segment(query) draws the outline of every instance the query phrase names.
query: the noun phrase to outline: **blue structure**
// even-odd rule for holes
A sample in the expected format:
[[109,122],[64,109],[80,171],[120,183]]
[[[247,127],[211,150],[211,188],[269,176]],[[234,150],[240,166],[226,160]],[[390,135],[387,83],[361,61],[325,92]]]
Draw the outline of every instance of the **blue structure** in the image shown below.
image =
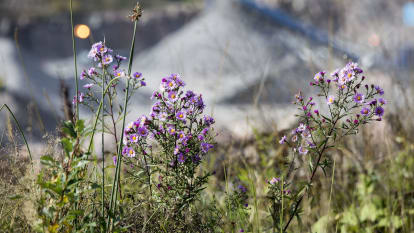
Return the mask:
[[293,31],[301,33],[316,42],[330,46],[338,53],[345,54],[354,61],[358,61],[358,56],[348,51],[340,46],[335,42],[329,40],[329,36],[327,32],[322,31],[311,25],[307,25],[300,21],[296,19],[287,13],[279,9],[272,9],[258,5],[258,4],[251,0],[239,0],[240,4],[246,8],[254,10],[267,17],[271,20],[280,25],[288,28]]

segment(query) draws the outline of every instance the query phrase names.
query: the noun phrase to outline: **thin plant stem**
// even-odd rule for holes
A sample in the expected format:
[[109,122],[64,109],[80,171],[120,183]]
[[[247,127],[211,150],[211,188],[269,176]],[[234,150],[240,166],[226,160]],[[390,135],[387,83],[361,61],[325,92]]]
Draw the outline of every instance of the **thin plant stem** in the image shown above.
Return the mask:
[[[320,150],[318,154],[318,158],[315,166],[313,169],[312,174],[309,180],[308,184],[311,185],[315,176],[317,169],[319,166],[320,161],[324,153],[327,148],[328,141],[332,134],[334,130],[336,124],[340,118],[340,113],[338,113],[338,115],[336,119],[333,123],[332,127],[328,133],[327,137],[321,145],[322,146],[323,145],[322,149]],[[283,232],[287,232],[286,231],[297,212],[298,209],[305,195],[302,195],[295,204],[295,208],[291,214],[287,223],[283,229]]]
[[[101,144],[102,160],[102,186],[101,190],[102,194],[102,215],[104,218],[105,214],[105,168],[105,160],[104,141],[104,132],[105,134],[104,127],[105,127],[104,122],[104,117],[105,115],[103,110],[101,113],[101,121],[102,127],[101,140],[102,146]],[[102,84],[102,92],[101,101],[102,105],[104,104],[105,96],[105,82],[106,70],[104,65],[102,64],[103,69]]]
[[3,104],[1,108],[0,109],[0,113],[3,109],[3,108],[7,109],[10,114],[15,122],[19,131],[23,138],[25,144],[28,151],[29,157],[31,162],[32,172],[34,173],[33,161],[32,156],[27,140],[21,127],[19,123],[14,114],[8,106],[7,104]]
[[[103,101],[101,100],[99,104],[99,106],[97,112],[95,114],[95,120],[94,125],[92,129],[92,133],[90,141],[88,148],[88,156],[90,153],[92,148],[94,135],[97,127],[97,123],[99,119],[101,108],[102,110],[103,105]],[[104,94],[106,94],[109,90],[109,89],[112,84],[113,83],[120,79],[119,77],[112,79],[108,84],[105,89]]]
[[283,227],[283,223],[284,207],[284,179],[282,175],[281,180],[281,209],[280,214],[281,212],[280,217],[280,233],[283,233],[284,232]]
[[76,111],[75,116],[75,120],[78,120],[79,118],[79,106],[78,99],[79,101],[78,90],[78,78],[77,63],[76,46],[74,32],[73,13],[73,5],[72,1],[74,0],[70,0],[70,14],[71,26],[72,42],[72,46],[74,58],[74,63],[75,81],[75,87],[76,97],[75,106]]
[[332,173],[331,184],[329,198],[329,206],[331,205],[331,201],[333,190],[334,181],[335,169],[336,161],[334,160]]
[[[111,219],[111,215],[113,215],[116,208],[116,201],[119,187],[120,167],[121,169],[122,158],[121,154],[123,142],[123,137],[121,137],[120,140],[118,150],[116,169],[115,174],[111,195],[110,205],[109,212],[110,210],[110,215],[108,215],[107,228],[109,228],[110,221]],[[131,76],[132,63],[135,44],[137,24],[137,21],[135,21],[134,24],[133,36],[131,44],[130,54],[128,68],[128,74],[126,91],[124,101],[123,111],[122,128],[121,132],[123,133],[125,128],[125,124],[127,109],[128,98],[129,92],[130,81],[129,77]],[[113,220],[112,222],[112,227],[113,225]]]

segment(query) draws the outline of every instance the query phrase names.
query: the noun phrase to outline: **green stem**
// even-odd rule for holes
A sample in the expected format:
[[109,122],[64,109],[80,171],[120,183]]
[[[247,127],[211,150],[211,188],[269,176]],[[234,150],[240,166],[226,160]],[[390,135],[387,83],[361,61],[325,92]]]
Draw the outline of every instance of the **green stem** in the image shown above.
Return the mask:
[[[99,104],[99,106],[97,112],[95,114],[96,117],[95,118],[94,127],[93,125],[92,133],[89,146],[88,147],[88,156],[90,153],[92,148],[94,135],[96,130],[97,124],[100,114],[100,112],[103,106],[103,101],[101,100]],[[104,95],[108,92],[110,87],[111,87],[112,83],[120,79],[119,77],[112,79],[108,84],[106,88],[105,87]]]
[[[110,215],[108,215],[107,228],[108,230],[111,218],[111,217],[114,213],[114,211],[116,208],[116,202],[119,186],[120,169],[121,167],[122,159],[121,155],[123,142],[123,136],[121,136],[118,149],[117,161],[115,174],[115,178],[113,183],[111,195],[110,205],[109,212],[110,210]],[[128,101],[129,91],[131,72],[132,67],[133,55],[135,44],[136,33],[137,25],[137,21],[135,21],[134,24],[134,28],[132,41],[131,45],[129,61],[128,68],[128,74],[126,91],[124,100],[123,113],[122,125],[122,129],[121,133],[123,134],[125,128],[125,124],[127,109],[127,105]],[[114,222],[112,220],[112,227]]]
[[[104,138],[104,131],[105,133],[104,126],[105,128],[104,121],[104,111],[102,111],[101,116],[102,131],[101,136],[101,141],[102,145],[101,149],[102,155],[102,186],[101,190],[102,194],[102,215],[104,218],[105,214],[105,210],[104,206],[105,202],[105,165]],[[103,70],[102,83],[102,92],[101,101],[102,105],[104,104],[105,94],[105,72],[106,70],[104,64],[102,63]]]
[[21,127],[15,116],[11,110],[8,106],[7,104],[3,104],[1,108],[0,109],[0,113],[5,107],[8,110],[15,122],[21,135],[22,135],[23,139],[29,154],[30,162],[31,160],[32,172],[34,173],[33,161],[32,156],[28,143]]
[[281,184],[281,209],[280,214],[281,212],[280,217],[280,233],[283,233],[284,232],[283,227],[283,223],[284,207],[284,180],[282,175]]
[[76,99],[77,101],[75,102],[76,108],[76,115],[75,120],[79,119],[79,106],[78,102],[79,98],[78,93],[78,80],[77,61],[76,48],[74,32],[73,15],[73,7],[72,0],[70,0],[70,18],[71,22],[72,38],[72,45],[74,57],[75,76],[75,83]]

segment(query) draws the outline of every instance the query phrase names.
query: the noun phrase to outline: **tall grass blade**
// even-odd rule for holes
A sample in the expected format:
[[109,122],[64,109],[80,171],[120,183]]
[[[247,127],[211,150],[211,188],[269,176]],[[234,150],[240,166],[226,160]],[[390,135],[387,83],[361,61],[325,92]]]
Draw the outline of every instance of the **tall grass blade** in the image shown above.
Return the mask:
[[19,123],[14,114],[8,106],[7,104],[3,104],[1,108],[0,109],[0,113],[3,109],[7,109],[10,114],[14,120],[17,126],[19,131],[23,138],[25,144],[28,151],[29,157],[31,162],[32,170],[33,174],[34,172],[33,161],[32,156],[27,140],[21,127]]
[[[70,0],[70,18],[71,22],[72,40],[72,46],[74,58],[75,85],[76,99],[77,100],[78,100],[79,99],[78,92],[78,80],[77,61],[76,46],[74,32],[73,13],[73,2],[74,1]],[[79,119],[79,103],[76,101],[75,106],[76,104],[76,109],[75,118],[78,119]]]

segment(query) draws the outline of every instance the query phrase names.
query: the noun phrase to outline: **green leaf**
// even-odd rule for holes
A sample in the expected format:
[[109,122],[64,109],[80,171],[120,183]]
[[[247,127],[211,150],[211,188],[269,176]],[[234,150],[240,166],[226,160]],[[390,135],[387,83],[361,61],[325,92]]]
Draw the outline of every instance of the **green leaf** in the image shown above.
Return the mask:
[[62,130],[64,134],[73,138],[76,138],[77,135],[76,134],[75,129],[72,122],[70,121],[65,121],[63,124]]
[[70,139],[66,138],[62,138],[61,141],[63,147],[66,152],[67,153],[68,153],[72,152],[73,148],[73,146]]
[[76,122],[76,126],[75,129],[77,133],[78,131],[78,134],[82,134],[85,128],[85,125],[84,120],[79,120]]
[[81,161],[77,161],[73,164],[73,168],[76,169],[85,167],[85,165],[86,165],[91,161],[87,160],[79,160]]
[[376,220],[379,214],[378,210],[374,204],[370,202],[365,204],[364,204],[361,209],[360,215],[361,221],[364,221],[369,220],[373,222]]

